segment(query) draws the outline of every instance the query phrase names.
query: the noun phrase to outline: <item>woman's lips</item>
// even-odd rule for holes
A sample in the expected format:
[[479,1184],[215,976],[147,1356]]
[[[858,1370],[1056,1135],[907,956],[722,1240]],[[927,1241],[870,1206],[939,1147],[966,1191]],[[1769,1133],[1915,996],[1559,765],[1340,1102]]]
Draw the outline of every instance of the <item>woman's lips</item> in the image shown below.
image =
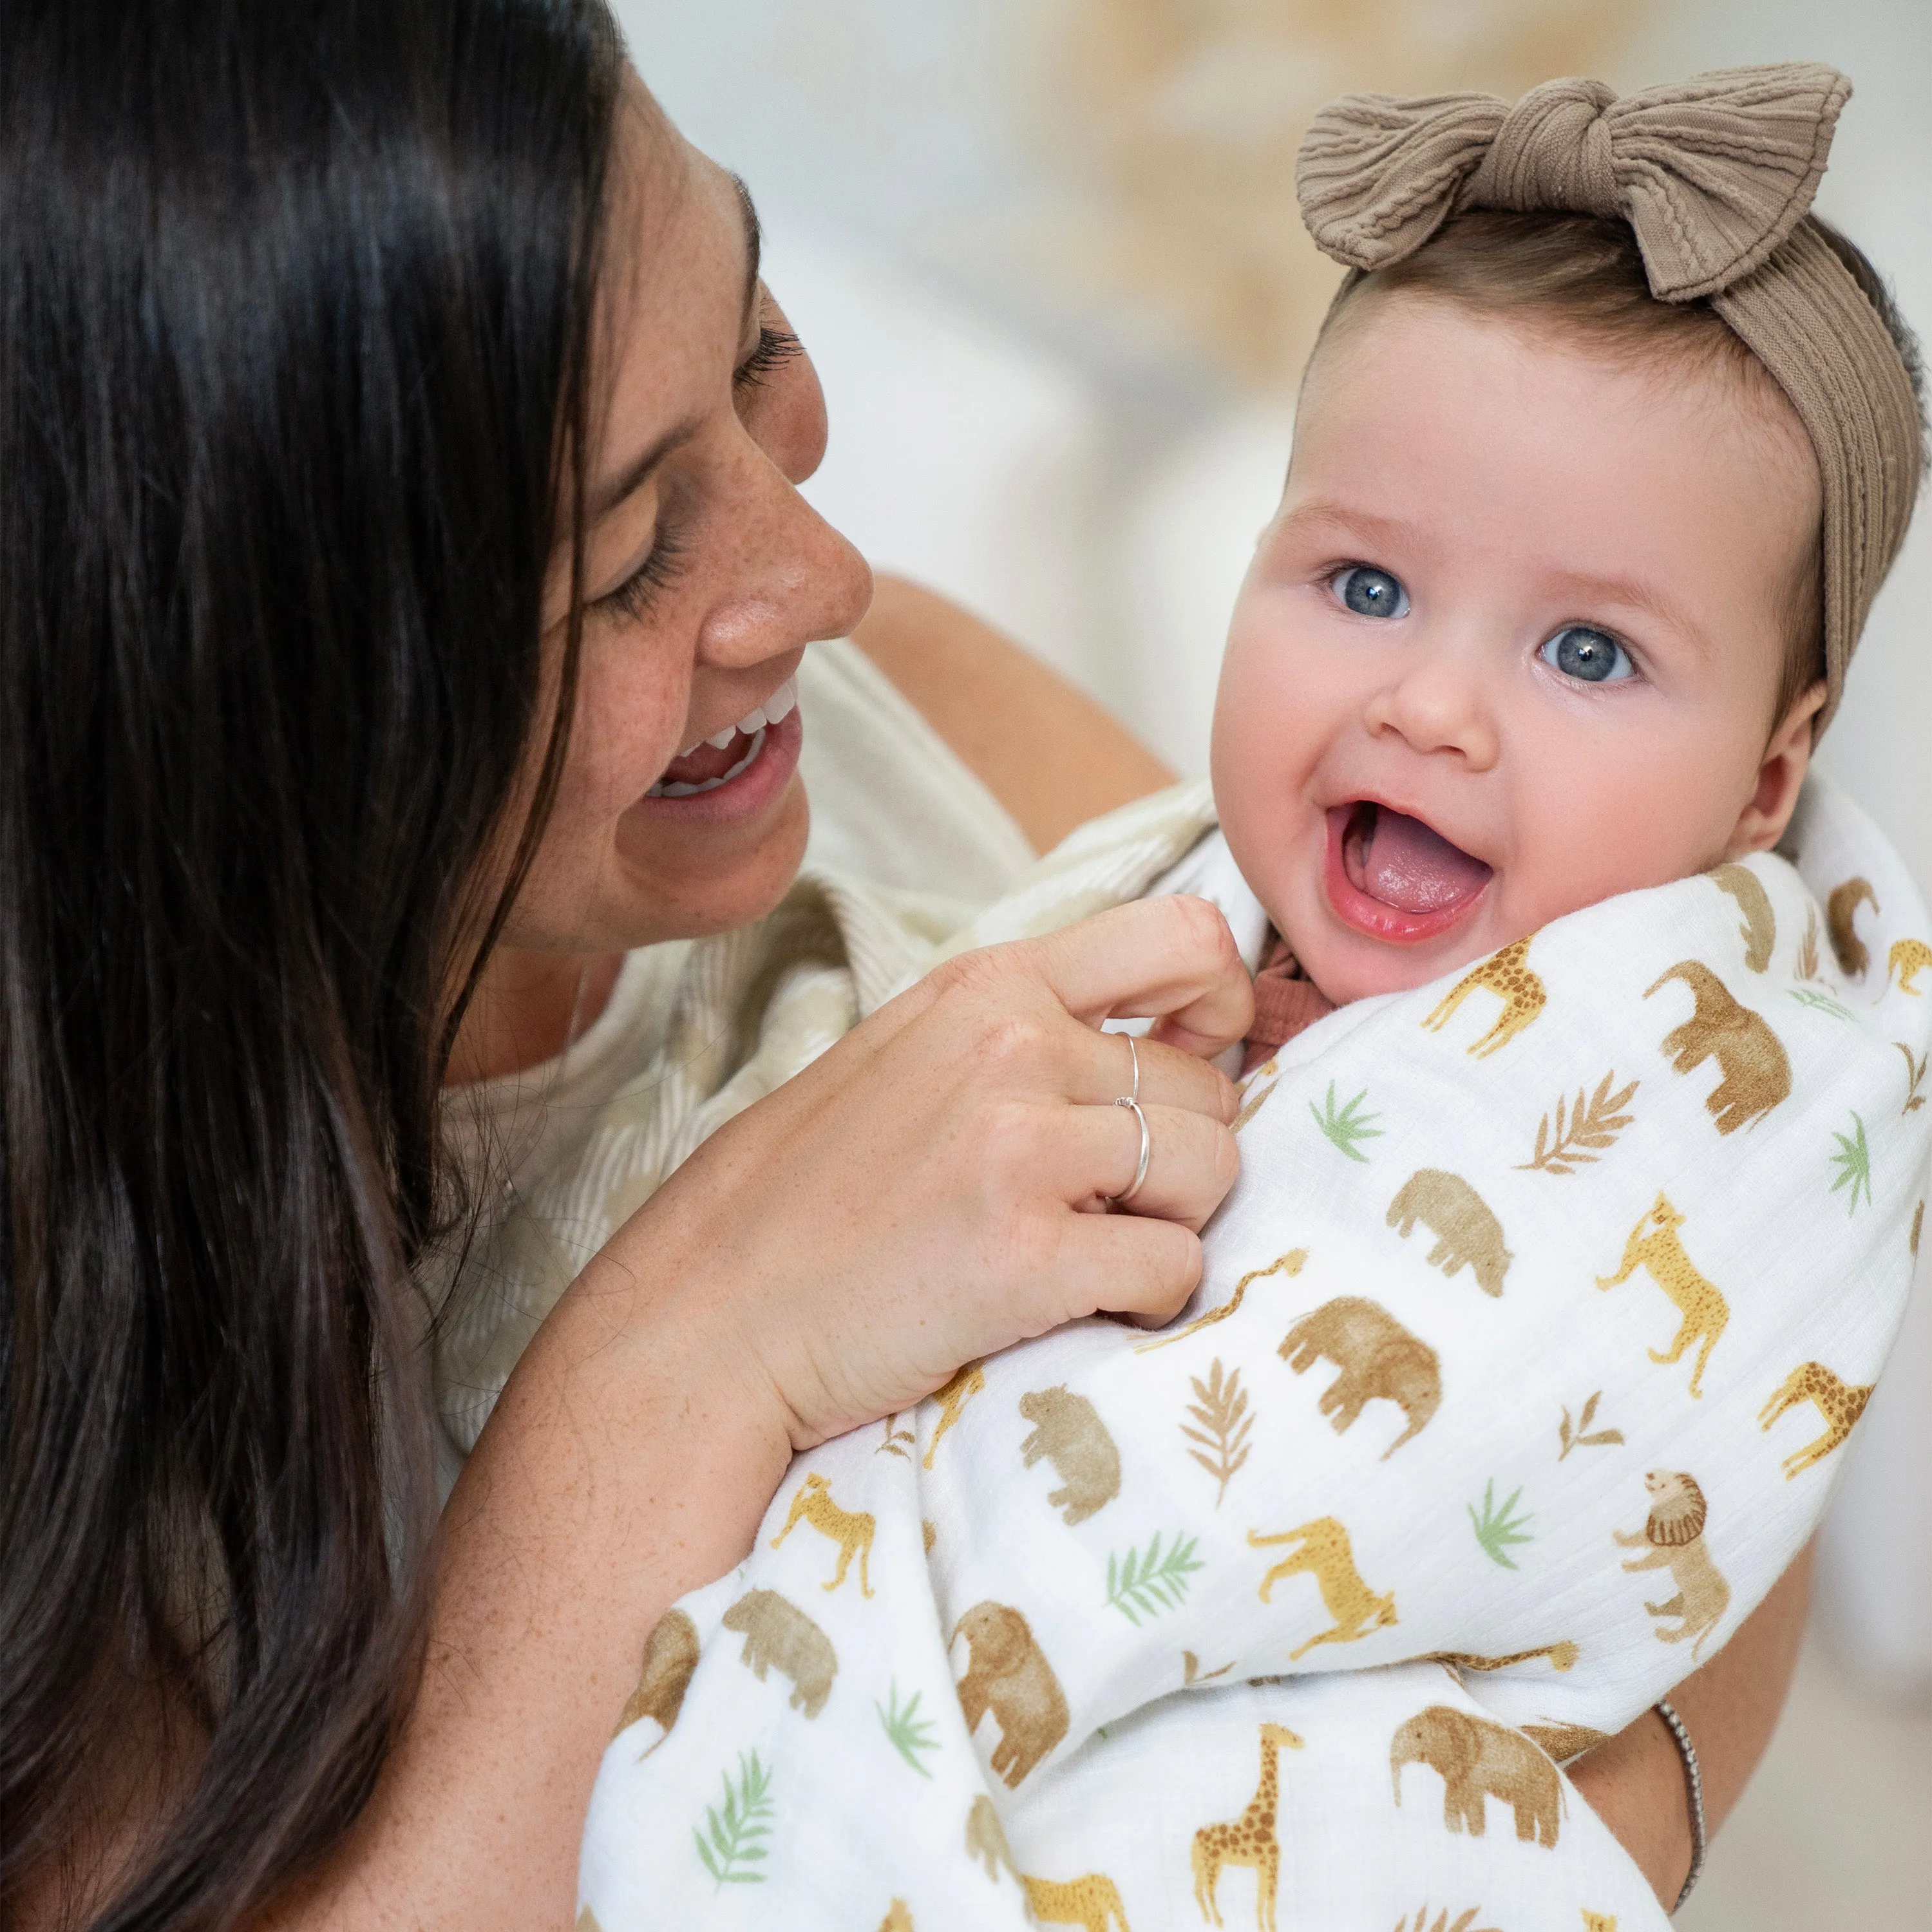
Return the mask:
[[[697,782],[709,788],[679,795],[663,795],[664,781],[630,808],[631,812],[692,826],[722,826],[755,818],[782,794],[796,769],[803,736],[801,712],[795,705],[776,722],[768,722],[748,741],[742,736],[722,748],[704,744],[669,769],[680,776],[670,783]],[[699,770],[700,761],[717,766],[717,771]]]
[[1345,923],[1375,939],[1413,944],[1436,937],[1458,922],[1480,898],[1492,874],[1490,866],[1449,842],[1421,821],[1370,801],[1353,801],[1328,810],[1326,887],[1331,908]]

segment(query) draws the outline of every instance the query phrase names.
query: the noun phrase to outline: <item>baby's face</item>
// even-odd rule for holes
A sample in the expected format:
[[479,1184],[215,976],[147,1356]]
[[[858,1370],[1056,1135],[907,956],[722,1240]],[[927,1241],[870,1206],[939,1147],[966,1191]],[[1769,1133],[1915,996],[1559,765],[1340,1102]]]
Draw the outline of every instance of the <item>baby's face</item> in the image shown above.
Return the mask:
[[1796,416],[1745,398],[1736,375],[1618,367],[1554,335],[1498,323],[1434,299],[1380,298],[1324,346],[1304,391],[1286,489],[1237,602],[1217,702],[1212,758],[1216,801],[1234,858],[1312,980],[1337,1001],[1414,987],[1608,896],[1670,881],[1778,841],[1804,773],[1813,700],[1767,736],[1783,671],[1789,608],[1820,511],[1815,460]]

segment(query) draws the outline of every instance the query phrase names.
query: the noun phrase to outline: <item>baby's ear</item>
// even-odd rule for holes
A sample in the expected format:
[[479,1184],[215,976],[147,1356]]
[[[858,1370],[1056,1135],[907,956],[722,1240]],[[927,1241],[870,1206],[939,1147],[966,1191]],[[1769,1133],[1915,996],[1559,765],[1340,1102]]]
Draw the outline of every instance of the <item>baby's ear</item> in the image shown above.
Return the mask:
[[1809,766],[1814,742],[1813,721],[1826,700],[1828,686],[1822,679],[1799,694],[1773,732],[1762,756],[1755,790],[1738,819],[1727,848],[1726,856],[1735,859],[1774,848],[1782,837],[1796,803],[1801,785]]

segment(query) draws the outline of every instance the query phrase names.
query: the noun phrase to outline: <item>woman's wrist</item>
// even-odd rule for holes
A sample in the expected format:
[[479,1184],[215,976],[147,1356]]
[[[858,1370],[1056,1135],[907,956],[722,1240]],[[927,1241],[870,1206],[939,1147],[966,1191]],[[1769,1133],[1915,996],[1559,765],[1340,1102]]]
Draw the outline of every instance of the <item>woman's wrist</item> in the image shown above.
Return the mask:
[[[1672,1690],[1669,1697],[1695,1743],[1709,1831],[1715,1834],[1738,1798],[1769,1742],[1792,1675],[1808,1609],[1812,1550],[1808,1546],[1715,1657]],[[1572,1782],[1639,1864],[1667,1910],[1675,1905],[1690,1868],[1694,1849],[1684,1757],[1663,1718],[1654,1708],[1570,1767]]]
[[1690,1868],[1694,1850],[1682,1758],[1674,1738],[1661,1716],[1652,1708],[1612,1739],[1592,1750],[1569,1768],[1572,1784],[1630,1854],[1666,1911],[1675,1906]]

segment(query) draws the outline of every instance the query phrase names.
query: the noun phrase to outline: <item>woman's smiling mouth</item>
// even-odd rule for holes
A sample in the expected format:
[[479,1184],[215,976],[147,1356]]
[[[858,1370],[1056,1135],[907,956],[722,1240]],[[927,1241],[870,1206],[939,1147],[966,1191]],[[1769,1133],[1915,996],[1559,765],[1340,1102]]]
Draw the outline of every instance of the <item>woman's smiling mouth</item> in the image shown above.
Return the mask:
[[1344,923],[1376,940],[1413,944],[1436,937],[1458,922],[1480,898],[1492,874],[1490,866],[1449,842],[1421,820],[1371,800],[1354,800],[1328,810],[1327,891],[1331,908]]
[[720,829],[758,820],[784,794],[796,768],[803,734],[794,679],[788,679],[760,706],[679,755],[626,815],[661,827]]
[[652,798],[681,798],[709,794],[732,782],[748,769],[764,749],[768,729],[780,724],[794,710],[797,700],[796,676],[787,680],[770,698],[740,719],[681,752],[646,795]]

